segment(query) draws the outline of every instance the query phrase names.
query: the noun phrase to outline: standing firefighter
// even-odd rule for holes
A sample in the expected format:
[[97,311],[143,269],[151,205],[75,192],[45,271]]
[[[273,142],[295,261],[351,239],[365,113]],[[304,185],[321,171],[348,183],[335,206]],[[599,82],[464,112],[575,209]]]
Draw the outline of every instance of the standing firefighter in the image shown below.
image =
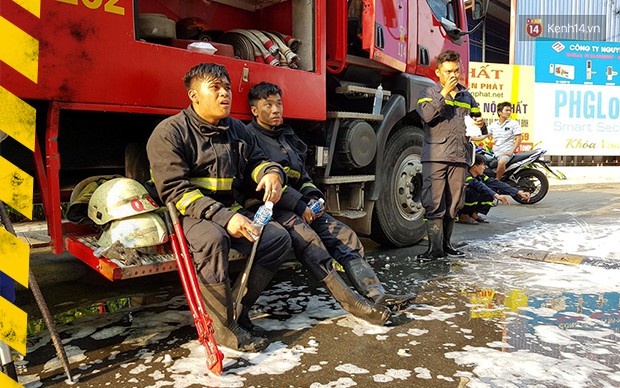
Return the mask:
[[[261,81],[249,91],[249,103],[254,119],[247,126],[248,130],[255,134],[262,150],[270,159],[282,165],[287,173],[289,184],[284,190],[280,201],[274,212],[274,218],[289,231],[296,256],[309,270],[314,279],[324,282],[329,291],[345,310],[358,317],[374,324],[383,324],[389,316],[388,307],[397,309],[407,305],[416,295],[388,295],[372,267],[363,258],[364,252],[362,244],[353,230],[324,211],[323,207],[318,200],[324,197],[320,190],[314,185],[305,167],[307,147],[288,125],[281,124],[283,115],[282,92],[279,86]],[[333,267],[333,258],[341,264],[359,294],[349,288]],[[315,213],[311,208],[313,204],[320,210]],[[252,192],[251,188],[245,192]]]
[[[176,115],[164,120],[156,127],[147,144],[147,151],[155,187],[163,202],[173,202],[182,216],[182,224],[194,262],[204,302],[212,319],[218,344],[243,351],[263,350],[268,344],[265,338],[253,336],[250,332],[233,320],[233,301],[228,269],[228,255],[231,247],[247,255],[251,250],[253,239],[249,232],[258,235],[259,231],[252,225],[250,212],[231,208],[235,202],[235,192],[244,179],[255,179],[257,190],[264,190],[263,200],[279,201],[285,176],[280,165],[269,162],[247,133],[242,122],[229,116],[232,98],[229,75],[223,66],[214,64],[200,64],[189,70],[184,79],[191,105]],[[238,322],[249,322],[248,311],[271,280],[291,246],[290,238],[285,229],[275,223],[265,225],[248,282],[246,295],[242,298],[243,310]]]
[[460,74],[460,55],[456,52],[448,50],[438,56],[436,62],[436,74],[439,78],[439,82],[425,90],[423,97],[419,99],[417,110],[424,123],[424,139],[421,157],[423,168],[422,203],[424,207],[429,244],[428,250],[417,258],[430,261],[447,255],[460,256],[464,253],[453,248],[450,241],[457,212],[464,204],[464,187],[467,169],[473,157],[473,150],[466,133],[465,116],[471,116],[476,126],[483,128],[484,123],[480,115],[480,110],[472,95],[458,81]]

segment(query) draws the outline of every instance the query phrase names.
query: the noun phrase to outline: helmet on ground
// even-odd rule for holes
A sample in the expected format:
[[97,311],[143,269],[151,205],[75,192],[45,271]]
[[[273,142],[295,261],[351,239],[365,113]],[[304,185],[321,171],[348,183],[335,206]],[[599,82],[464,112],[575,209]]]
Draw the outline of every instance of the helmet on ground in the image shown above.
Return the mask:
[[133,179],[125,178],[117,178],[105,182],[94,191],[89,201],[88,210],[88,217],[95,222],[95,224],[102,225],[114,220],[122,219],[128,217],[153,211],[159,207],[156,202],[152,199],[143,185]]
[[164,222],[161,217],[154,213],[146,213],[118,220],[115,220],[110,223],[109,227],[104,230],[98,241],[98,246],[107,247],[118,241],[126,248],[140,248],[158,245],[167,242],[168,238]]

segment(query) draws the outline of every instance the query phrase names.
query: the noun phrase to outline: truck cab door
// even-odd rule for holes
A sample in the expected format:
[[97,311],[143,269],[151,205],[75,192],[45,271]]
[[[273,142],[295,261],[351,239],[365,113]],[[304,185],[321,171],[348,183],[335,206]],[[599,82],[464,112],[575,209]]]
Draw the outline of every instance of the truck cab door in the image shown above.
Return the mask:
[[458,34],[459,31],[467,31],[467,22],[463,0],[419,0],[417,16],[418,56],[418,64],[415,74],[436,79],[434,72],[435,66],[434,62],[436,57],[445,50],[453,50],[461,54],[461,83],[466,84],[468,72],[469,44],[469,39],[467,35]]
[[407,35],[408,17],[408,0],[364,0],[364,7],[362,25],[362,45],[364,50],[369,50],[370,54],[370,59],[376,61],[400,71],[405,71],[407,60],[408,34]]

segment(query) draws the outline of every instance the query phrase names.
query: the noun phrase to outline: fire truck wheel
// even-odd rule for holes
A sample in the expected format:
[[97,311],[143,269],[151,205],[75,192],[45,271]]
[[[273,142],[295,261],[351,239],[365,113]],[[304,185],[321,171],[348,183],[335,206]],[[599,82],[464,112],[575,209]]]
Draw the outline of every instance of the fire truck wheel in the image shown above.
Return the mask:
[[412,245],[422,239],[425,234],[425,230],[423,222],[424,210],[421,204],[422,176],[422,166],[420,159],[423,136],[422,130],[414,126],[407,125],[397,128],[388,142],[384,153],[385,157],[382,172],[383,181],[381,182],[382,190],[375,206],[375,215],[373,219],[373,238],[382,243],[388,243],[399,247]]
[[128,143],[125,148],[125,176],[128,178],[133,179],[143,184],[150,179],[149,164],[146,149],[146,145],[141,143]]

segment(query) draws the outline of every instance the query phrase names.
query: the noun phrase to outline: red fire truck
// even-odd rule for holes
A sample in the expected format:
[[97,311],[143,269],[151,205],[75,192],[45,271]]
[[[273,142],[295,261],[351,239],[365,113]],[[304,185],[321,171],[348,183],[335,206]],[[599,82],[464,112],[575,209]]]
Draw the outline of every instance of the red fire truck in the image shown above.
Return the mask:
[[[201,62],[215,62],[226,66],[233,85],[232,115],[245,121],[251,118],[247,102],[248,89],[262,80],[282,86],[286,120],[309,146],[309,169],[326,195],[329,212],[351,225],[359,234],[398,246],[412,245],[424,237],[423,209],[420,203],[422,126],[415,110],[420,92],[435,81],[434,58],[445,49],[461,52],[463,84],[467,82],[469,51],[466,9],[473,8],[472,20],[483,19],[489,0],[139,0],[42,0],[39,18],[13,2],[2,1],[3,17],[38,41],[38,79],[35,83],[1,62],[2,86],[37,108],[37,142],[33,167],[55,254],[66,249],[112,280],[175,269],[173,258],[127,269],[92,254],[92,247],[82,239],[83,229],[62,221],[61,202],[66,202],[74,185],[87,176],[106,174],[120,174],[138,179],[144,178],[143,158],[145,141],[158,122],[190,104],[181,78],[188,69]],[[276,64],[274,51],[245,47],[234,36],[247,34],[242,31],[260,31],[279,36],[297,55],[292,65]],[[206,40],[217,50],[214,54],[188,49],[190,44]],[[383,89],[383,103],[379,114],[371,114],[378,86]],[[3,154],[19,161],[18,149],[3,148]]]

